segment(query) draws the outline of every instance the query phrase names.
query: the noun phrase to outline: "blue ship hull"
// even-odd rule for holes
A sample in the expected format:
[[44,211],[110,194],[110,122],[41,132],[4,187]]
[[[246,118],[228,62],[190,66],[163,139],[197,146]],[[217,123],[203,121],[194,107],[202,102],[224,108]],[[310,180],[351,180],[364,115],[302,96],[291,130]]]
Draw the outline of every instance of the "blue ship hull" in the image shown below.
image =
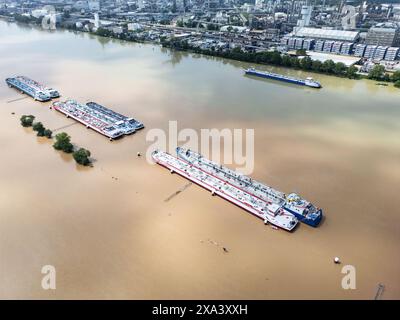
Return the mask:
[[284,208],[296,217],[300,222],[304,223],[313,227],[317,227],[321,221],[322,220],[323,212],[321,208],[319,211],[319,216],[315,219],[313,219],[307,218],[302,215],[298,213],[293,211],[286,207],[284,207]]

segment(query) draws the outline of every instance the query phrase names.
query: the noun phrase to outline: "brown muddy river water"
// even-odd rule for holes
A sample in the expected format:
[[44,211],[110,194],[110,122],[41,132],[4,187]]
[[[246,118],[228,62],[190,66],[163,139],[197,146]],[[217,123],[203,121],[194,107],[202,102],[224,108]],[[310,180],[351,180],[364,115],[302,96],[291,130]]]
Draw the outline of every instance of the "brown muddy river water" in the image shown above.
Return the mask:
[[[386,286],[382,299],[400,299],[400,211],[398,202],[400,181],[400,91],[392,87],[381,87],[368,80],[354,81],[321,75],[312,75],[323,84],[323,89],[316,90],[245,77],[241,70],[249,64],[185,53],[175,53],[153,45],[134,44],[64,31],[50,33],[0,21],[0,151],[0,298],[157,299],[205,298],[216,299],[327,299],[373,299],[379,282]],[[273,229],[246,212],[194,185],[166,201],[173,194],[187,184],[186,180],[146,161],[145,157],[137,157],[138,152],[145,153],[151,142],[146,141],[146,133],[153,128],[167,129],[169,120],[176,120],[179,128],[255,129],[255,167],[251,176],[284,192],[295,191],[324,209],[325,218],[317,229],[300,224],[293,233]],[[94,101],[141,120],[146,126],[145,130],[112,142],[49,108],[50,103],[41,103],[28,99],[6,85],[3,79],[17,75],[26,75],[58,89],[65,98],[73,98],[81,102]],[[78,168],[71,156],[54,151],[49,141],[20,126],[19,119],[22,114],[32,114],[48,128],[69,133],[74,143],[90,150],[95,160],[93,168]],[[41,267],[52,264],[57,270],[57,290],[43,290]],[[356,289],[344,290],[341,285],[343,265],[353,265],[356,270]],[[299,71],[259,67],[304,78],[309,75]],[[334,256],[341,257],[341,266],[331,263]]]

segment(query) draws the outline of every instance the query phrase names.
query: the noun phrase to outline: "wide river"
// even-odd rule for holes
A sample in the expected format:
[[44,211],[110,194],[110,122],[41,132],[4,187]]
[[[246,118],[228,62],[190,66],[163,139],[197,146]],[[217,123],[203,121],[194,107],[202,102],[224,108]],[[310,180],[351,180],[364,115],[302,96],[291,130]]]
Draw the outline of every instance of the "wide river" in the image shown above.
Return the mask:
[[[400,120],[400,90],[365,80],[356,81],[321,75],[312,75],[324,85],[320,91],[276,82],[245,77],[242,70],[250,64],[166,50],[154,45],[129,43],[65,31],[47,32],[0,21],[0,151],[0,298],[78,298],[163,299],[174,298],[249,299],[308,298],[325,299],[374,299],[379,282],[384,285],[383,299],[400,299]],[[167,129],[169,120],[176,120],[179,128],[255,129],[255,167],[251,176],[285,192],[295,191],[324,209],[325,218],[317,229],[301,224],[291,233],[273,229],[243,210],[195,185],[185,188],[186,180],[137,156],[137,152],[145,153],[151,142],[146,141],[146,134],[153,128]],[[63,97],[85,102],[92,100],[143,121],[147,128],[135,134],[113,142],[49,108],[50,103],[33,102],[5,84],[5,77],[24,74],[60,90]],[[78,168],[71,156],[55,151],[49,141],[20,126],[19,119],[22,114],[32,114],[48,128],[69,133],[75,145],[90,149],[95,160],[93,168]],[[42,290],[42,270],[46,264],[56,267],[56,290]],[[342,289],[342,268],[347,265],[355,266],[356,289]],[[304,78],[310,74],[298,71],[258,66],[262,69],[271,70]],[[337,255],[342,263],[338,266],[331,261]]]

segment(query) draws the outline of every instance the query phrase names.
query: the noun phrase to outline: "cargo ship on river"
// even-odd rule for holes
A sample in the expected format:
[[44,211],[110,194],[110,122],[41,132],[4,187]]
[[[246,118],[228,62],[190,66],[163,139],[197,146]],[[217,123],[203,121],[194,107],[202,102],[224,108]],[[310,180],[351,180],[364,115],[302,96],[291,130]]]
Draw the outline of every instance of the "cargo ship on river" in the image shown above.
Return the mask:
[[81,104],[73,100],[68,100],[64,102],[54,102],[52,107],[56,110],[78,121],[86,126],[86,127],[94,130],[109,138],[110,140],[115,139],[123,135],[128,135],[134,133],[135,131],[144,127],[143,123],[136,120],[120,114],[112,110],[94,102],[89,102],[86,104]]
[[51,99],[60,97],[60,95],[58,91],[52,88],[47,87],[40,83],[27,77],[23,76],[18,76],[14,79],[16,79],[37,90],[45,93],[49,95]]
[[235,171],[217,164],[203,157],[199,154],[193,151],[184,149],[177,147],[177,156],[191,164],[200,168],[204,171],[217,176],[226,181],[230,184],[242,189],[255,197],[268,202],[272,202],[278,205],[286,211],[284,212],[289,212],[295,216],[299,221],[315,227],[319,224],[322,218],[322,209],[316,207],[309,202],[303,199],[298,195],[294,193],[286,194],[262,183],[258,182],[251,178],[240,174]]
[[192,151],[178,147],[176,150],[177,156],[173,156],[165,152],[156,150],[152,153],[152,157],[156,163],[170,170],[171,173],[177,173],[182,176],[210,191],[212,195],[217,195],[244,209],[259,218],[263,220],[265,224],[269,224],[288,231],[292,231],[298,223],[297,217],[284,208],[285,201],[278,194],[274,194],[271,188],[264,186],[261,190],[262,185],[258,184],[253,187],[258,189],[254,191],[250,186],[246,186],[246,183],[250,178],[235,173],[233,178],[231,170],[204,158],[200,155]]
[[68,117],[72,118],[84,125],[88,128],[92,129],[101,134],[107,137],[111,140],[115,139],[124,135],[124,132],[116,127],[110,120],[101,113],[97,112],[86,105],[78,103],[74,100],[68,100],[64,102],[57,101],[52,104],[52,108],[64,114]]
[[85,105],[96,111],[104,114],[105,116],[109,117],[112,122],[119,128],[124,131],[125,134],[129,134],[141,129],[144,128],[143,123],[133,118],[125,116],[95,102],[89,102]]
[[256,76],[264,78],[276,80],[294,84],[311,87],[312,88],[320,88],[322,87],[320,83],[312,78],[310,77],[305,78],[307,79],[299,79],[292,77],[274,73],[263,71],[259,71],[253,68],[250,68],[245,70],[245,74],[247,75]]

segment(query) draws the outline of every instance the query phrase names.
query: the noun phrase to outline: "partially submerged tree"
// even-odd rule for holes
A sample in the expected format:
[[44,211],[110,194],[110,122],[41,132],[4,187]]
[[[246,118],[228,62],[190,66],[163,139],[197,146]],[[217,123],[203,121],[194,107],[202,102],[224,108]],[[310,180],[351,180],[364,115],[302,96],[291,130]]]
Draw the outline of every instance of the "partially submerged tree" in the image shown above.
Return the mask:
[[57,150],[61,150],[67,153],[72,153],[73,151],[73,146],[71,142],[70,141],[70,137],[67,133],[63,132],[58,134],[55,137],[56,141],[53,145],[53,147]]
[[34,122],[32,128],[33,126],[33,130],[37,132],[37,136],[44,136],[44,133],[46,129],[41,122]]
[[73,157],[77,163],[85,166],[90,165],[91,162],[89,157],[90,157],[91,154],[90,151],[83,148],[80,148],[80,149],[74,152],[73,153]]

